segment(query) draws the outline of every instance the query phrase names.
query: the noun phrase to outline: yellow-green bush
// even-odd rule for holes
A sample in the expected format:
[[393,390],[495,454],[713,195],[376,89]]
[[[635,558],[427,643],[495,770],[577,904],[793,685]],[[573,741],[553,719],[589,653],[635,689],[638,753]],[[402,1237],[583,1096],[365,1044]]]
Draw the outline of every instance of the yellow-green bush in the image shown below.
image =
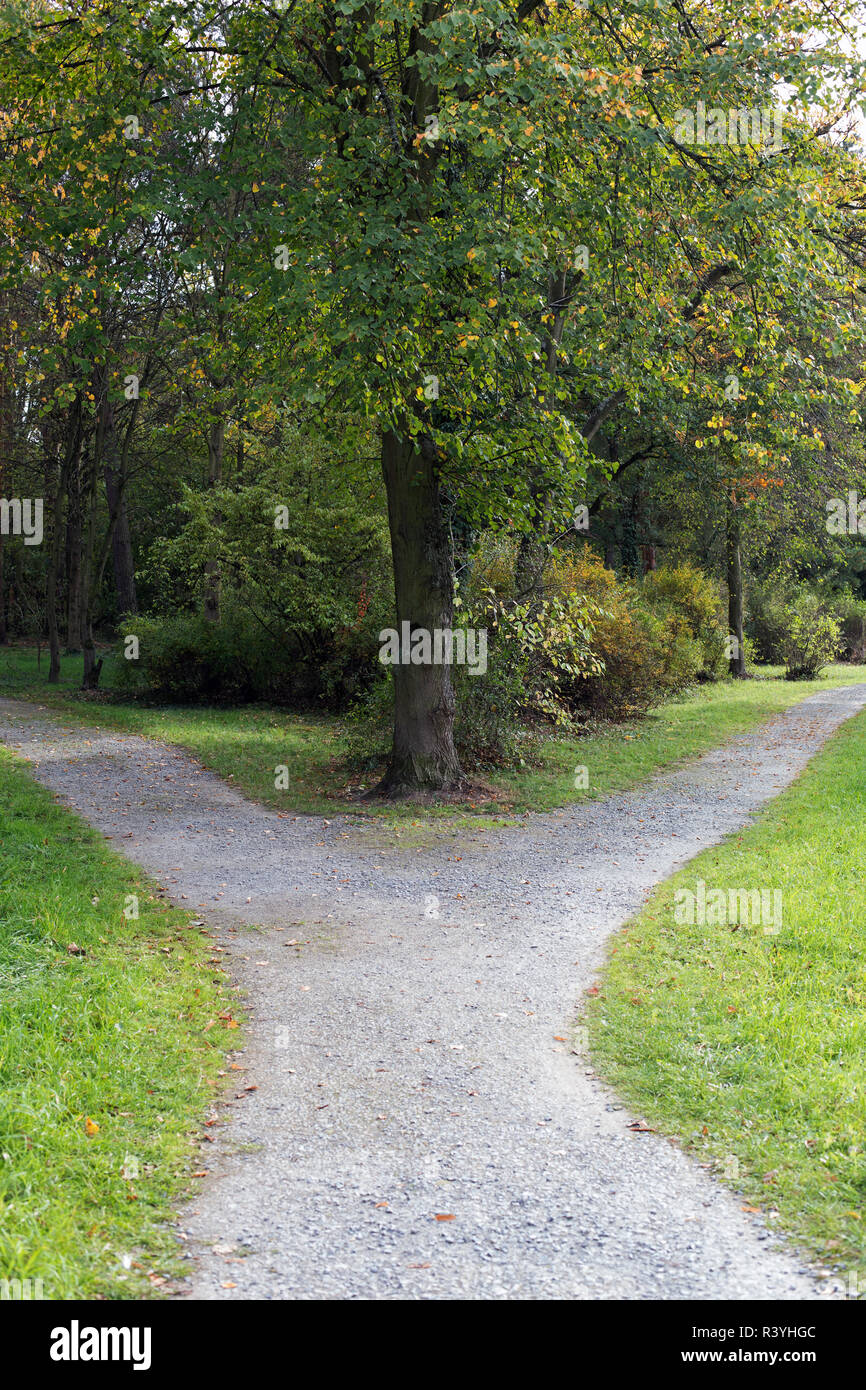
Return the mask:
[[644,595],[654,607],[665,607],[683,616],[702,649],[703,665],[699,675],[704,680],[719,679],[725,672],[725,617],[721,595],[713,581],[698,568],[686,562],[673,566],[667,565],[648,573],[643,580],[642,590]]
[[[529,614],[522,613],[521,624],[530,620],[557,633],[557,642],[536,641],[513,696],[519,714],[540,713],[558,719],[589,714],[622,719],[642,712],[715,670],[716,659],[723,656],[724,638],[716,616],[718,598],[709,580],[688,565],[660,574],[650,585],[619,579],[587,545],[579,549],[553,551],[545,568]],[[514,576],[518,546],[516,538],[485,539],[474,558],[466,588],[466,603],[478,623],[479,610],[507,612],[514,607]],[[588,646],[582,645],[571,672],[564,655],[562,614],[573,604],[586,605],[581,614],[590,625]],[[511,646],[519,635],[501,619],[494,624],[493,647]]]

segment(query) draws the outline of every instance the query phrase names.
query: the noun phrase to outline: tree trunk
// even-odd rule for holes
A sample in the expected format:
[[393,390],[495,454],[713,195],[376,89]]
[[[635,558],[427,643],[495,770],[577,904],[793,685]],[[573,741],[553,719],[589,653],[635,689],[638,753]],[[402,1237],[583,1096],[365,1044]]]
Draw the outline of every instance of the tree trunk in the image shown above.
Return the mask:
[[94,379],[95,393],[99,402],[98,423],[84,478],[85,518],[85,541],[82,562],[82,600],[83,672],[82,689],[97,690],[103,662],[97,659],[93,631],[96,603],[101,593],[105,567],[115,532],[119,513],[115,510],[110,514],[108,531],[99,561],[96,554],[97,515],[99,508],[99,477],[107,471],[115,473],[117,456],[117,439],[114,413],[104,372],[100,370]]
[[[518,600],[533,596],[543,574],[549,550],[543,539],[547,528],[548,496],[542,473],[531,481],[530,488],[535,514],[533,520],[538,532],[521,535],[515,567],[515,593]],[[544,366],[545,377],[550,379],[539,386],[538,401],[540,407],[547,406],[547,390],[554,391],[558,367],[558,352],[561,344],[565,320],[564,307],[568,276],[567,269],[554,272],[549,278],[547,289],[548,305],[557,307],[552,309],[551,319],[547,325]]]
[[4,536],[0,532],[0,645],[5,645],[8,640],[8,635],[6,617],[6,593],[4,575]]
[[[225,420],[221,414],[213,422],[208,433],[209,485],[214,488],[222,482],[225,439]],[[213,558],[207,562],[205,569],[206,576],[204,602],[204,616],[207,621],[214,623],[220,623],[221,595],[221,575],[219,559]],[[215,518],[216,525],[220,518]]]
[[121,489],[118,476],[114,468],[106,464],[103,471],[106,495],[110,516],[116,517],[112,535],[112,556],[119,617],[138,614],[138,609],[134,570],[134,562],[125,496]]
[[[398,633],[403,634],[402,623],[408,623],[410,634],[420,629],[432,634],[453,627],[453,579],[447,533],[441,513],[438,472],[432,440],[424,439],[419,450],[410,439],[387,430],[382,437],[382,467],[387,494],[392,551]],[[455,702],[450,665],[449,664],[394,664],[394,735],[388,768],[377,792],[393,798],[425,791],[442,791],[460,787],[462,775],[453,740]]]
[[[9,356],[4,347],[0,355],[0,497],[8,497],[12,490],[10,479],[15,426],[11,377],[9,369]],[[4,578],[4,535],[0,531],[0,644],[5,644],[8,639],[6,616],[7,599]],[[3,337],[5,342],[9,341],[9,327],[7,319],[3,324]],[[5,319],[5,298],[0,296],[0,319]]]
[[727,510],[726,556],[727,566],[729,640],[733,638],[729,660],[729,670],[731,677],[746,678],[743,621],[743,587],[740,534],[740,516],[736,505],[729,503]]
[[60,637],[57,613],[57,593],[64,538],[63,517],[63,502],[70,471],[74,465],[80,448],[81,433],[80,402],[78,397],[70,410],[69,434],[64,459],[56,464],[52,460],[47,428],[43,426],[43,446],[45,454],[45,497],[53,497],[50,507],[53,526],[49,564],[46,579],[46,606],[50,659],[48,683],[57,684],[60,678]]
[[67,593],[66,598],[66,654],[76,654],[82,650],[82,531],[80,458],[75,458],[70,465],[67,481],[67,497],[66,544],[65,548]]

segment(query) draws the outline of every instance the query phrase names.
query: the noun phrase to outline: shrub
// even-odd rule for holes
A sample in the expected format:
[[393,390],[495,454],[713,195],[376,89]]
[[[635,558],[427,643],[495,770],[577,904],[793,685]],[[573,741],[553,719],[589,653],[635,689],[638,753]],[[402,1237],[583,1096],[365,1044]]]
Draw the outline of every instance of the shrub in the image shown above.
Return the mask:
[[[125,680],[159,699],[264,699],[301,706],[344,709],[380,674],[378,632],[390,622],[393,600],[387,524],[377,483],[364,460],[347,457],[334,468],[333,449],[349,447],[307,430],[287,433],[281,450],[266,450],[252,479],[199,493],[185,488],[178,507],[182,525],[176,533],[153,541],[140,572],[146,586],[161,597],[160,628],[148,628],[138,675]],[[209,583],[209,564],[219,562],[222,593],[221,623],[214,629],[197,618]]]
[[672,602],[649,604],[638,581],[620,580],[586,545],[581,550],[557,554],[552,559],[547,587],[588,597],[598,605],[599,611],[593,622],[592,648],[604,667],[568,690],[574,710],[586,710],[600,717],[620,719],[638,715],[694,683],[705,668],[705,652],[688,619]]
[[[695,681],[708,669],[708,655],[723,654],[724,642],[720,629],[716,647],[711,649],[710,621],[719,602],[708,581],[686,569],[670,583],[670,593],[650,605],[638,583],[621,580],[585,545],[581,549],[553,552],[543,575],[537,599],[516,618],[517,627],[501,626],[495,646],[505,645],[520,676],[511,695],[514,716],[538,715],[561,722],[588,714],[617,719],[639,714]],[[470,571],[469,602],[477,608],[482,592],[504,612],[513,606],[513,578],[517,547],[515,540],[498,538],[481,544]],[[529,653],[521,648],[528,622],[538,626],[538,637]],[[569,648],[574,654],[574,671],[567,670]],[[695,634],[692,623],[701,629],[703,641]]]
[[[121,693],[138,694],[163,703],[224,703],[262,700],[299,707],[322,706],[341,710],[376,680],[379,670],[375,634],[365,622],[354,628],[327,628],[299,633],[283,628],[264,627],[231,596],[224,603],[221,622],[214,625],[195,613],[163,618],[136,617],[124,621],[118,651],[116,684]],[[125,636],[134,634],[139,640],[138,660],[124,659]]]
[[550,597],[518,604],[501,600],[491,588],[484,594],[475,594],[474,608],[465,614],[471,625],[488,630],[488,669],[483,679],[472,675],[463,667],[454,668],[458,715],[454,733],[459,750],[474,762],[525,761],[525,753],[534,745],[530,727],[544,721],[565,725],[573,718],[572,690],[575,684],[601,671],[601,663],[593,650],[592,636],[599,609],[584,596]]
[[787,679],[812,679],[837,656],[839,651],[841,622],[817,595],[803,589],[796,597],[789,611],[787,629],[782,645]]
[[850,595],[842,595],[834,606],[835,613],[840,621],[840,655],[846,660],[860,664],[866,662],[866,601],[857,599]]
[[787,679],[811,679],[840,654],[842,621],[838,613],[838,600],[805,586],[776,580],[753,586],[748,596],[747,617],[749,634],[760,660],[785,666]]
[[687,623],[690,631],[699,644],[702,652],[702,665],[697,677],[703,680],[716,680],[726,673],[726,630],[723,624],[723,609],[720,593],[711,579],[697,568],[687,563],[674,566],[664,566],[645,575],[642,588],[644,597],[656,608],[666,608],[681,615]]
[[757,661],[775,665],[784,664],[784,644],[788,626],[788,615],[793,596],[793,587],[768,581],[762,584],[754,583],[747,588],[746,597],[745,625],[748,637],[752,644]]

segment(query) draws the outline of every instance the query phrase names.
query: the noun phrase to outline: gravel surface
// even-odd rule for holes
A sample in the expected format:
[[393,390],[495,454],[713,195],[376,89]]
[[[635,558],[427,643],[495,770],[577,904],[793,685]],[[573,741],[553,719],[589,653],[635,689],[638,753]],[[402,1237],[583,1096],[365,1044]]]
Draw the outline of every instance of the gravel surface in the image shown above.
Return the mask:
[[179,1213],[179,1232],[196,1261],[183,1292],[198,1299],[373,1298],[799,1299],[838,1294],[840,1285],[821,1280],[732,1194],[668,1141],[627,1128],[634,1119],[590,1073],[573,1040],[580,1001],[602,963],[605,938],[639,908],[650,889],[689,858],[749,821],[754,811],[791,781],[835,728],[866,705],[866,685],[814,695],[761,729],[631,792],[492,829],[392,828],[357,818],[282,817],[247,800],[179,750],[146,739],[64,726],[38,707],[0,699],[0,738],[32,761],[32,772],[162,883],[175,903],[197,909],[215,927],[231,977],[245,990],[251,1019],[237,1085],[215,1110],[201,1165],[211,1170],[198,1196]]

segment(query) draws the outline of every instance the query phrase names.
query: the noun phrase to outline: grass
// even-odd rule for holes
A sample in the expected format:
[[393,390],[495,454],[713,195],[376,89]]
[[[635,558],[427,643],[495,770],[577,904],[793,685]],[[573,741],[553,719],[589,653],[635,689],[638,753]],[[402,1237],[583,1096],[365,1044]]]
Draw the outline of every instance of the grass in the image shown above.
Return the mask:
[[[234,708],[154,707],[97,700],[80,695],[81,657],[63,659],[60,688],[46,685],[47,659],[38,672],[33,648],[0,648],[0,694],[31,699],[80,722],[158,738],[187,749],[205,765],[253,799],[286,812],[332,815],[341,806],[358,814],[402,822],[418,816],[418,805],[369,803],[348,795],[345,756],[348,742],[346,725],[332,716],[310,716],[259,706]],[[543,747],[539,765],[489,775],[497,797],[422,809],[424,818],[456,820],[556,809],[583,797],[594,798],[637,785],[656,771],[702,753],[751,728],[819,690],[866,680],[865,666],[833,666],[818,681],[787,683],[778,668],[764,668],[765,679],[723,682],[698,689],[631,724],[610,726],[578,737],[552,738]],[[275,767],[288,768],[288,789],[275,789]],[[587,768],[587,790],[575,788],[575,768]]]
[[[866,1293],[866,886],[866,715],[861,714],[839,731],[798,781],[766,809],[754,826],[701,855],[657,890],[646,907],[612,943],[599,995],[587,1004],[590,1051],[597,1068],[652,1126],[677,1138],[743,1194],[745,1210],[760,1209],[808,1250],[856,1276],[855,1292]],[[703,879],[709,889],[779,889],[782,895],[782,922],[779,934],[765,933],[761,924],[691,925],[674,920],[675,893]]]
[[[0,747],[0,1271],[0,1279],[41,1280],[44,1298],[136,1298],[152,1294],[178,1266],[176,1244],[164,1223],[189,1181],[194,1162],[193,1131],[212,1099],[232,1022],[221,970],[207,960],[213,948],[189,913],[171,909],[159,899],[157,888],[29,777],[22,764]],[[139,919],[126,919],[124,908],[135,911],[130,894],[138,898]]]

